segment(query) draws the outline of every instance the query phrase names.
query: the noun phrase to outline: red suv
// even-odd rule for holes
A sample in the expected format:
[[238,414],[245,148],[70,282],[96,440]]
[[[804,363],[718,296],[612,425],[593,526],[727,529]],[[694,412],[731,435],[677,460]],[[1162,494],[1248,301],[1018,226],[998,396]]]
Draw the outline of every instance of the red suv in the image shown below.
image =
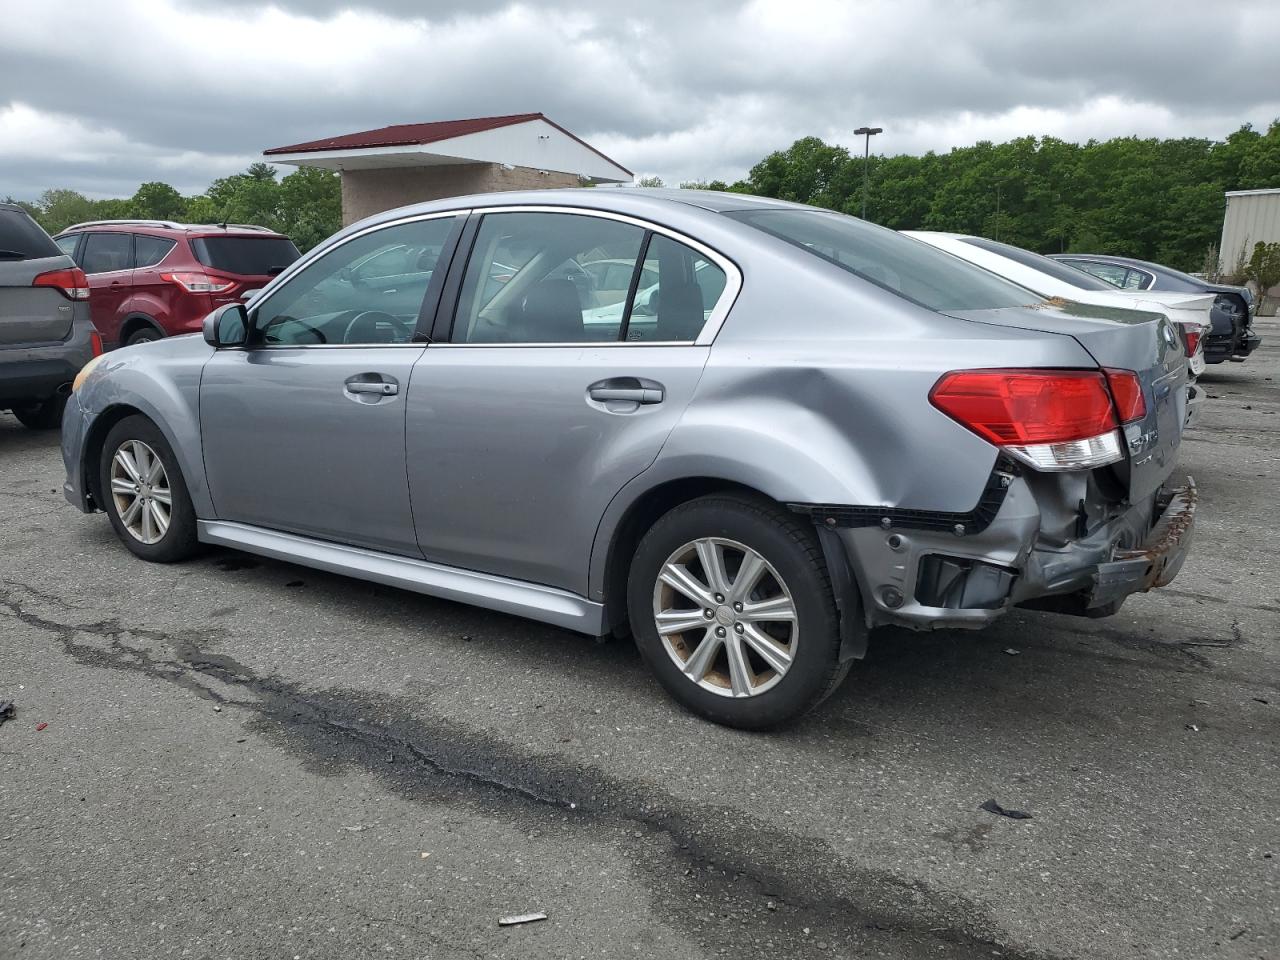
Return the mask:
[[74,225],[54,238],[59,247],[79,264],[89,280],[91,316],[108,349],[201,330],[202,319],[215,308],[230,302],[243,301],[301,255],[290,239],[265,228],[241,224],[189,225],[157,220],[104,220]]

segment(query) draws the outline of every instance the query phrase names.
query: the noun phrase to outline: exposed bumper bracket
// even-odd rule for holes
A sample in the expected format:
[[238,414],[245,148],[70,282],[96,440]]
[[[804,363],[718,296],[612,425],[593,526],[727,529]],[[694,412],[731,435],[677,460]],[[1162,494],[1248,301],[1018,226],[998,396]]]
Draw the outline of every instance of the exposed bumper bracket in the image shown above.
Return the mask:
[[1101,606],[1135,592],[1142,592],[1171,583],[1180,570],[1188,552],[1192,537],[1198,493],[1194,480],[1188,477],[1185,485],[1175,490],[1168,504],[1143,544],[1135,548],[1116,550],[1111,561],[1099,564],[1095,576],[1095,586],[1088,603],[1090,608]]

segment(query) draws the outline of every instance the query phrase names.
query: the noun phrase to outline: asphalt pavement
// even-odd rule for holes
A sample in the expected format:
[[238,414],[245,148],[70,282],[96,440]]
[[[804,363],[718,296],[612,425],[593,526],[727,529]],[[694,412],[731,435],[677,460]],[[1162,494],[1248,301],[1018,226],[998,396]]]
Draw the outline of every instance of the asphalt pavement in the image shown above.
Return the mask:
[[[1258,320],[1265,344],[1249,362],[1208,368],[1205,416],[1183,445],[1183,463],[1202,491],[1194,551],[1173,587],[1131,599],[1114,618],[1092,621],[1017,610],[983,633],[881,631],[837,695],[795,728],[757,735],[716,727],[684,713],[663,695],[627,642],[602,643],[529,622],[223,550],[171,567],[141,563],[119,545],[104,515],[82,516],[64,502],[57,435],[33,433],[0,414],[0,696],[17,710],[0,728],[0,958],[651,958],[751,957],[1280,958],[1280,322]],[[1013,819],[978,809],[988,799],[1032,817]],[[503,916],[544,912],[546,920],[500,927]]]

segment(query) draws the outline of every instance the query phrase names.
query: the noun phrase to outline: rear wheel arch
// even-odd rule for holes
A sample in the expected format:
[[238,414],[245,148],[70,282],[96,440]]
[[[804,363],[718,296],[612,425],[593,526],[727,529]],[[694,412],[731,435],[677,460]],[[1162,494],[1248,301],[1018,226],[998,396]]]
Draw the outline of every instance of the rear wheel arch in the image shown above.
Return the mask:
[[132,313],[126,317],[120,328],[119,345],[125,345],[131,337],[140,331],[148,328],[155,333],[158,338],[166,337],[165,331],[155,319],[146,314]]
[[629,631],[627,620],[627,583],[632,559],[641,539],[659,518],[681,504],[712,494],[736,495],[744,499],[778,503],[766,494],[743,483],[715,477],[697,476],[670,480],[654,486],[637,497],[627,508],[611,532],[604,562],[603,592],[606,608],[607,625],[617,634]]

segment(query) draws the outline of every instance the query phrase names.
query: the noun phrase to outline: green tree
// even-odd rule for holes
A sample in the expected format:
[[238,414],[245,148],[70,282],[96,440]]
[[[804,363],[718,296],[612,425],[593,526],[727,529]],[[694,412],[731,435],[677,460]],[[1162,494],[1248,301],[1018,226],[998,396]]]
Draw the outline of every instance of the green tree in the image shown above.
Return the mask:
[[176,189],[168,184],[160,182],[148,182],[141,185],[130,201],[132,214],[135,218],[165,220],[181,220],[187,215],[187,202]]
[[654,175],[642,177],[636,180],[635,185],[642,188],[661,188],[665,186],[663,181],[659,176]]
[[1245,277],[1257,285],[1259,297],[1258,313],[1262,312],[1268,292],[1274,287],[1280,284],[1280,242],[1265,243],[1256,242],[1244,273]]
[[94,202],[75,191],[67,189],[48,189],[33,206],[39,211],[36,218],[48,233],[54,234],[73,224],[100,218]]
[[342,225],[341,180],[336,172],[320,168],[301,167],[281,180],[279,191],[279,229],[292,238],[297,246],[304,251],[309,249],[338,230]]

